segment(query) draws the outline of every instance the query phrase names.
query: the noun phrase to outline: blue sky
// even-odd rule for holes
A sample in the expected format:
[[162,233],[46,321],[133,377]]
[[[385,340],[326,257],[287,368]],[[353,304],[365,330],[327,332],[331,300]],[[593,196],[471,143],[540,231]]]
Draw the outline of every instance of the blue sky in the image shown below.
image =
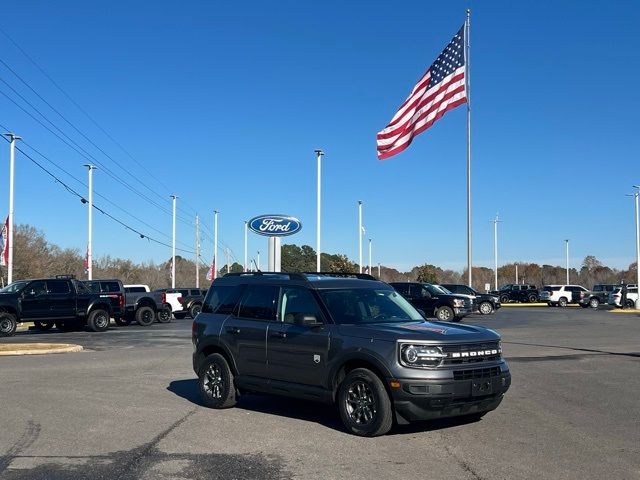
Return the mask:
[[[465,8],[472,7],[473,191],[474,265],[493,265],[493,217],[499,211],[499,262],[524,261],[564,264],[564,238],[571,239],[571,261],[576,267],[585,255],[594,255],[614,267],[625,267],[636,258],[631,185],[639,182],[638,89],[626,87],[638,76],[636,24],[640,4],[633,2],[519,2],[404,2],[401,9],[386,2],[193,2],[176,6],[175,2],[78,2],[22,1],[7,5],[0,26],[80,105],[138,161],[134,162],[87,118],[1,34],[0,58],[120,166],[87,142],[1,64],[0,76],[108,169],[162,206],[164,211],[120,185],[100,168],[94,175],[94,188],[123,210],[96,198],[94,202],[130,225],[169,244],[171,235],[170,194],[179,195],[178,246],[192,250],[194,241],[193,217],[198,213],[211,232],[214,208],[219,210],[220,239],[243,261],[243,220],[264,213],[286,213],[301,218],[304,230],[289,241],[315,246],[315,148],[323,147],[323,250],[357,259],[357,200],[363,200],[366,238],[374,238],[374,261],[403,270],[425,262],[459,270],[466,264],[465,107],[449,112],[401,154],[383,162],[376,160],[375,134],[386,125],[417,80],[464,21]],[[85,251],[87,208],[18,153],[16,180],[16,222],[37,226],[56,244]],[[25,141],[84,182],[87,162],[0,94],[0,123],[24,137]],[[111,255],[142,261],[165,261],[171,249],[150,243],[98,214],[94,216],[94,256]],[[8,147],[2,143],[0,171],[0,212],[8,211]],[[266,238],[251,235],[250,256],[266,248]],[[210,232],[203,237],[203,254],[209,261],[212,254]],[[60,177],[83,193],[86,188],[61,172]],[[0,91],[23,103],[5,84],[0,82]],[[163,236],[124,213],[129,212],[162,232]]]

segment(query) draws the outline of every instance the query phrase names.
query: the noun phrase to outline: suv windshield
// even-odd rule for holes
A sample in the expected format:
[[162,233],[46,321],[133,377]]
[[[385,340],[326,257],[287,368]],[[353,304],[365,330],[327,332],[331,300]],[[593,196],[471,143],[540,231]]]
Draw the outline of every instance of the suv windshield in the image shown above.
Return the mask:
[[418,311],[396,291],[388,289],[369,289],[361,288],[359,289],[319,290],[320,295],[335,322],[339,324],[362,324],[395,322],[418,321],[424,320]]
[[0,288],[0,293],[15,293],[22,289],[29,282],[27,281],[16,281],[18,282],[13,282],[10,284],[1,289]]
[[423,284],[423,286],[427,289],[430,294],[436,296],[447,293],[441,287],[432,285],[433,284]]
[[433,285],[433,288],[440,291],[440,293],[447,294],[452,294],[452,292],[446,288],[440,285]]

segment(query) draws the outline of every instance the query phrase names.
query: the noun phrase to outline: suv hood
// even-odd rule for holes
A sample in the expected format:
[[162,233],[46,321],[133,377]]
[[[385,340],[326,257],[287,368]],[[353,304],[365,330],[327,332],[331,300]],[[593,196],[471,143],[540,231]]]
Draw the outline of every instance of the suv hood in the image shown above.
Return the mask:
[[501,336],[496,332],[482,326],[464,325],[440,322],[414,321],[398,323],[374,323],[366,325],[339,325],[338,328],[341,335],[378,340],[395,341],[401,339],[420,341],[464,342],[477,341],[498,340]]

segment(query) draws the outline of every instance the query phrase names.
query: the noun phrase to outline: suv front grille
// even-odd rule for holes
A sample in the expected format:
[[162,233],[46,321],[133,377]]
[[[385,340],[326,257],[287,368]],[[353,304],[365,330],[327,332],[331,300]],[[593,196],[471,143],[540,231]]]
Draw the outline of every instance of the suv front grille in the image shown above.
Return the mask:
[[472,364],[496,361],[501,359],[501,347],[498,341],[472,344],[448,345],[442,346],[442,351],[448,356],[443,360],[442,365],[449,365]]
[[494,377],[500,375],[501,371],[500,367],[496,366],[496,367],[483,368],[463,370],[454,371],[454,380],[459,380],[480,379]]

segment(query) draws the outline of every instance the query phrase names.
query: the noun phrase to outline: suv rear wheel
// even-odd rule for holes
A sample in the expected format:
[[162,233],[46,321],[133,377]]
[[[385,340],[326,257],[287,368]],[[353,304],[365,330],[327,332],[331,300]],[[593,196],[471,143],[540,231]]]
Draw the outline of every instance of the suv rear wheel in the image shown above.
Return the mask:
[[159,323],[167,323],[171,322],[171,311],[168,309],[162,309],[158,310],[156,315]]
[[198,304],[195,304],[191,306],[190,311],[190,316],[195,319],[195,318],[202,310],[202,305]]
[[225,358],[217,352],[207,357],[200,369],[199,378],[199,388],[201,397],[204,405],[208,407],[219,409],[233,407],[237,401],[233,375]]
[[563,297],[561,297],[558,301],[558,306],[561,307],[566,307],[568,303],[568,302],[567,298]]
[[358,368],[351,371],[341,383],[338,394],[338,408],[343,423],[350,433],[361,436],[373,437],[385,434],[391,429],[393,416],[390,398],[380,378],[368,369],[364,368]]
[[598,298],[596,297],[592,297],[589,301],[589,306],[592,308],[597,309],[600,303]]
[[450,307],[446,306],[440,306],[436,311],[436,318],[440,321],[453,321],[454,317],[454,313],[452,309]]
[[509,296],[505,295],[501,295],[499,298],[501,303],[507,303],[509,300]]
[[536,295],[532,294],[530,296],[529,294],[528,301],[530,303],[534,303],[538,301],[538,297]]

